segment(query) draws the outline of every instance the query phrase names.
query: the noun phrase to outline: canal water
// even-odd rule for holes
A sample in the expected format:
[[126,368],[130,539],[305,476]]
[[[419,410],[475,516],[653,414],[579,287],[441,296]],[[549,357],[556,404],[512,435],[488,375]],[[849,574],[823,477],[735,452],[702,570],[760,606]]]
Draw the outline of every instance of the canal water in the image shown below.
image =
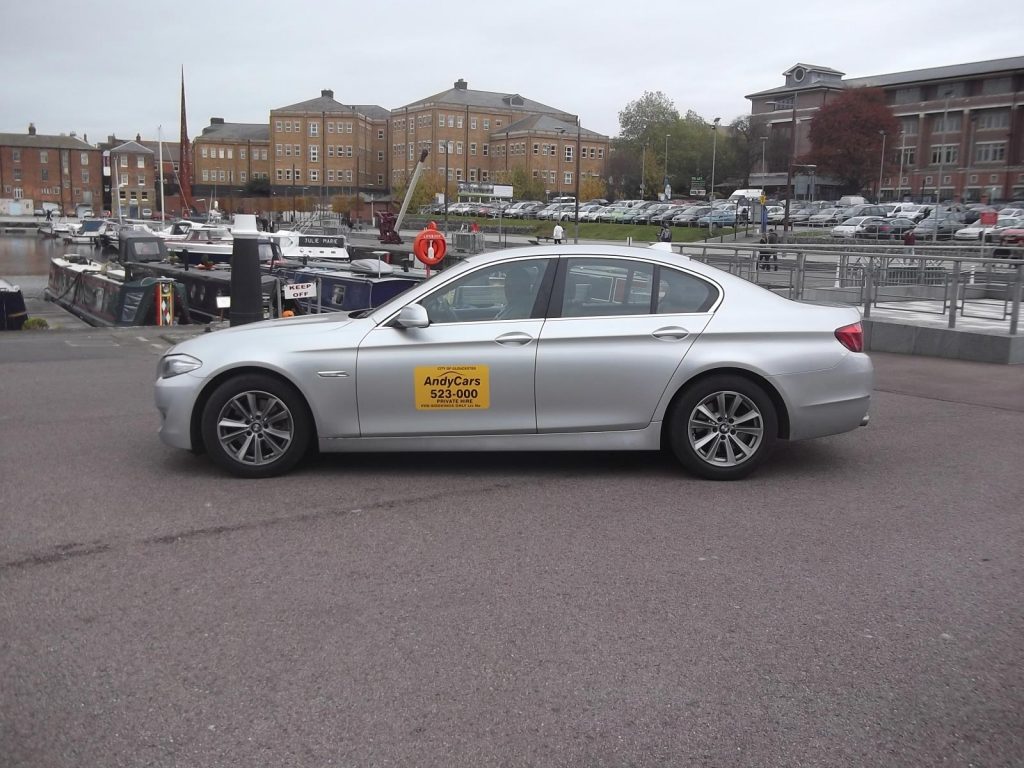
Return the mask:
[[24,276],[47,276],[51,257],[71,253],[78,253],[98,259],[110,257],[101,249],[86,245],[67,244],[58,239],[46,238],[36,235],[25,236],[21,235],[0,235],[0,278],[9,279]]

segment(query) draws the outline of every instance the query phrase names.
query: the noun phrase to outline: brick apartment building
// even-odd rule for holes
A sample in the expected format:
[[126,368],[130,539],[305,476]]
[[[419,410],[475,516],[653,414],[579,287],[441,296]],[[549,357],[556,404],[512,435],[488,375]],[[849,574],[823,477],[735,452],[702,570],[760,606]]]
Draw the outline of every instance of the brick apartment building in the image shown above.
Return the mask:
[[388,201],[393,187],[406,185],[424,148],[429,150],[427,169],[444,177],[446,161],[450,181],[495,182],[497,173],[522,168],[553,194],[574,192],[578,165],[581,178],[605,176],[610,150],[610,138],[578,126],[577,116],[513,94],[469,90],[466,80],[459,80],[448,90],[391,111],[377,105],[350,105],[337,101],[331,89],[322,90],[319,97],[270,110],[268,125],[233,123],[215,117],[193,143],[193,194],[198,200],[219,198],[222,208],[231,207],[231,198],[244,196],[247,184],[255,179],[268,179],[271,195],[282,200],[315,199],[327,205],[334,196],[358,196],[363,200]]
[[[768,189],[784,190],[795,124],[797,158],[810,150],[809,127],[815,111],[847,88],[880,87],[903,129],[898,137],[886,137],[884,164],[880,135],[879,162],[882,178],[878,194],[881,200],[912,199],[920,201],[947,200],[970,202],[1024,199],[1024,56],[866,77],[845,79],[843,73],[826,67],[798,64],[784,72],[785,85],[750,94],[752,123],[764,122],[767,132],[765,143],[783,149],[766,155],[764,172],[750,174],[751,185]],[[811,177],[797,169],[794,186],[796,197],[825,196],[830,180]]]
[[[193,161],[193,196],[198,200],[211,202],[216,198],[221,210],[233,210],[233,200],[248,195],[255,181],[265,181],[270,184],[273,163],[270,146],[270,131],[267,124],[229,123],[219,117],[212,117],[210,123],[192,143]],[[199,202],[200,211],[207,207]]]
[[471,90],[465,80],[459,78],[452,88],[393,110],[391,116],[391,185],[403,185],[410,176],[423,149],[430,150],[426,168],[444,178],[446,165],[446,149],[452,150],[447,159],[448,181],[486,182],[495,180],[498,172],[520,169],[541,182],[551,194],[574,192],[578,157],[581,177],[606,175],[610,138],[578,126],[578,116],[526,98],[518,94]]
[[29,124],[26,134],[0,133],[0,197],[18,199],[30,199],[37,209],[43,203],[55,203],[68,213],[73,213],[77,205],[97,206],[102,198],[102,157],[100,151],[75,135],[48,135],[38,134],[34,124]]

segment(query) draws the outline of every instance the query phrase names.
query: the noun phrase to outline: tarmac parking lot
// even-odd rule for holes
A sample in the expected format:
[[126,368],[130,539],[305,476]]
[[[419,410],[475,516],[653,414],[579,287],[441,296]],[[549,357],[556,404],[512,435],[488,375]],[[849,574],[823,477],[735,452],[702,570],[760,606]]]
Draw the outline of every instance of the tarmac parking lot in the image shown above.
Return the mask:
[[1023,495],[1024,367],[879,354],[871,426],[846,435],[782,446],[770,462],[746,482],[712,483],[684,475],[669,457],[652,454],[333,455],[316,458],[283,479],[249,482],[225,476],[204,459],[161,445],[151,391],[156,362],[168,341],[154,329],[89,330],[0,338],[0,491],[0,764],[14,766],[150,765],[705,766],[1024,765]]

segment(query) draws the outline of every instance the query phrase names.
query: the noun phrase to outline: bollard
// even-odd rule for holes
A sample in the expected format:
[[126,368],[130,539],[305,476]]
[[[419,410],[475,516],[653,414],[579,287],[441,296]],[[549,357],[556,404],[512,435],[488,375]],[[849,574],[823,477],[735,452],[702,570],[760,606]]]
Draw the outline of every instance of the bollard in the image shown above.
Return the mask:
[[255,226],[255,217],[239,215],[236,219],[236,225],[233,229],[233,246],[231,260],[231,294],[230,325],[234,326],[262,320],[262,295],[258,243],[259,234]]

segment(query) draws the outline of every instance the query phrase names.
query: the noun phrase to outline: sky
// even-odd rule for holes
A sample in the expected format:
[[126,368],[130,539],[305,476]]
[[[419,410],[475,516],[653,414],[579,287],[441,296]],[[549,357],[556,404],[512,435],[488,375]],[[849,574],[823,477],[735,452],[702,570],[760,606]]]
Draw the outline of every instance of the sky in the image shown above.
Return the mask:
[[961,0],[862,0],[850,6],[736,0],[726,3],[648,0],[631,4],[616,0],[502,3],[458,0],[276,0],[166,3],[50,0],[46,3],[0,0],[6,42],[0,49],[0,132],[26,132],[30,121],[40,134],[76,133],[94,143],[111,136],[177,140],[180,115],[180,77],[184,67],[189,136],[194,139],[214,116],[241,123],[268,123],[270,110],[320,96],[321,89],[332,89],[338,102],[396,108],[448,89],[461,77],[471,89],[515,94],[581,116],[583,127],[614,137],[619,131],[618,112],[649,91],[662,91],[683,115],[691,109],[709,121],[720,116],[725,124],[750,112],[745,95],[784,84],[783,72],[798,62],[829,67],[856,77],[1024,55],[1023,23],[989,23]]

